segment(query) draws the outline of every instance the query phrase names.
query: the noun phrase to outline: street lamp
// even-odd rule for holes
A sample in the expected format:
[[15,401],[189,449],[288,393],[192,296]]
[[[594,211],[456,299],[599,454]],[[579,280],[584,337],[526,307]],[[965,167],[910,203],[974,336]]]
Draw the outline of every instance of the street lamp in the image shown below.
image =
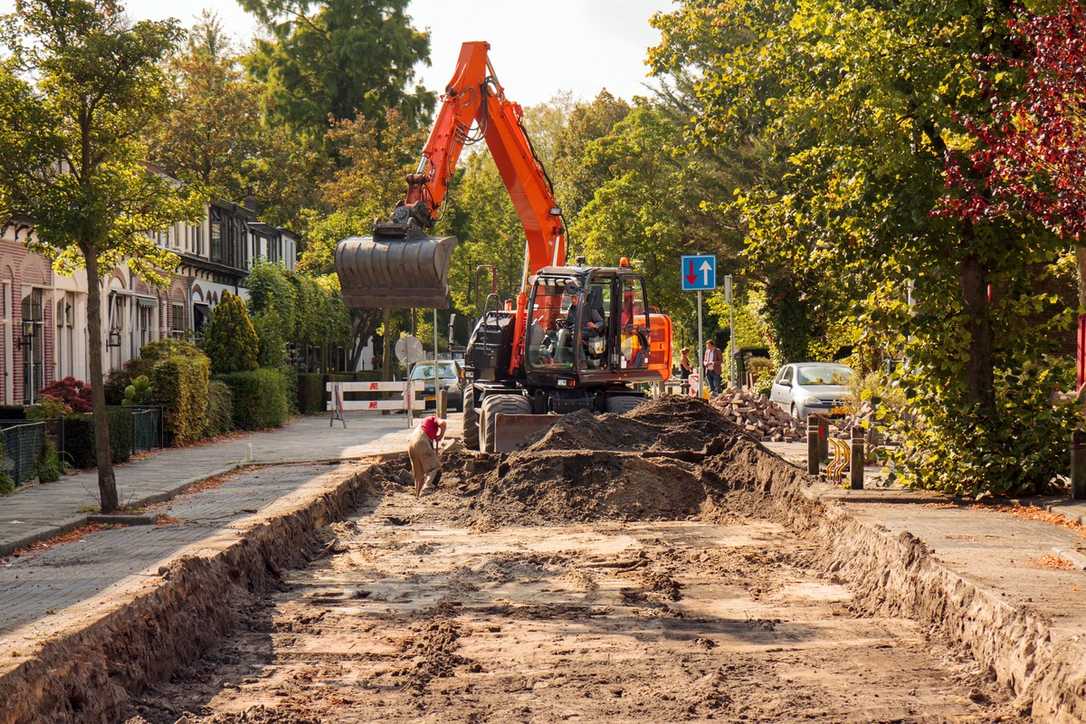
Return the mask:
[[31,346],[35,330],[34,320],[30,319],[22,319],[20,327],[20,337],[16,341],[17,348],[22,349]]

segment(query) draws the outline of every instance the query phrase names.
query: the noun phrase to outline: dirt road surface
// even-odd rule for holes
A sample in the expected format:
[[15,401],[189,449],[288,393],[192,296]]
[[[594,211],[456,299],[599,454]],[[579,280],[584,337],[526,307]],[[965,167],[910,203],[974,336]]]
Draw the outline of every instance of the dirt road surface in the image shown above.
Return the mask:
[[463,492],[449,486],[416,501],[405,486],[391,485],[371,504],[329,530],[325,554],[305,569],[287,573],[282,591],[248,606],[243,626],[201,661],[133,702],[129,722],[467,721],[666,721],[711,719],[729,721],[1018,721],[1008,704],[967,655],[948,648],[908,619],[870,617],[852,603],[845,582],[820,576],[811,566],[816,542],[797,537],[774,522],[724,511],[673,521],[606,521],[526,527],[471,524],[464,514]]

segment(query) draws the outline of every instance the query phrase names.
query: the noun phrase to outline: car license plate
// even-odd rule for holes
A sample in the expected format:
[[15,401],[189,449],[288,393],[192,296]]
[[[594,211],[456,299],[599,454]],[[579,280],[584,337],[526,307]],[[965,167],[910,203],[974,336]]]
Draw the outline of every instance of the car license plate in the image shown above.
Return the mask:
[[847,416],[852,414],[853,410],[851,406],[843,405],[845,406],[838,406],[831,408],[830,412],[830,416]]

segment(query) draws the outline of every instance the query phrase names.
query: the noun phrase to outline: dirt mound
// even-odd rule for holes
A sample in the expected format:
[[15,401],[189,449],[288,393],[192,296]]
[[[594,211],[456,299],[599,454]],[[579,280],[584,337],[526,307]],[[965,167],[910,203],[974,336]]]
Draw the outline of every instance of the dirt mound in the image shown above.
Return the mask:
[[682,519],[698,512],[708,493],[699,468],[689,463],[663,458],[648,458],[630,452],[546,450],[517,453],[487,474],[482,482],[482,491],[472,504],[481,521],[490,524],[540,524],[558,522],[583,522],[603,519],[626,520]]
[[688,397],[672,396],[649,401],[623,415],[606,414],[597,416],[587,411],[580,411],[566,415],[538,440],[527,448],[527,453],[549,450],[604,450],[623,451],[702,450],[708,441],[721,434],[733,432],[736,426],[707,403]]

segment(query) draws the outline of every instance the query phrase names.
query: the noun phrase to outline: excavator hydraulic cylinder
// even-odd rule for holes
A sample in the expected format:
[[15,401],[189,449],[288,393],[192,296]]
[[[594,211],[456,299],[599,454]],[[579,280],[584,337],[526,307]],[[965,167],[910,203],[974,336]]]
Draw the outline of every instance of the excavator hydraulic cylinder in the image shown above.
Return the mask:
[[452,253],[457,243],[456,237],[430,237],[421,235],[405,238],[349,237],[336,246],[334,261],[346,305],[353,309],[398,308],[447,308],[449,303],[447,276]]

